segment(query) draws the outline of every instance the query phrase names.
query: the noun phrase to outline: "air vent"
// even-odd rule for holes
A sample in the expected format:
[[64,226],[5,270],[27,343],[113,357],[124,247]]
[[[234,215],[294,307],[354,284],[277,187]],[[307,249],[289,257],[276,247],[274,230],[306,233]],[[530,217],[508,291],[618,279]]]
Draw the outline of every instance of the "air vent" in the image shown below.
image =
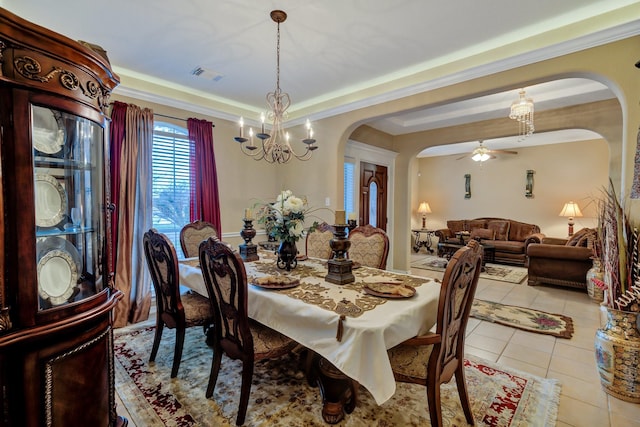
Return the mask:
[[208,70],[200,66],[198,66],[192,70],[191,73],[194,76],[203,78],[217,82],[223,78],[223,75],[217,72],[212,70]]

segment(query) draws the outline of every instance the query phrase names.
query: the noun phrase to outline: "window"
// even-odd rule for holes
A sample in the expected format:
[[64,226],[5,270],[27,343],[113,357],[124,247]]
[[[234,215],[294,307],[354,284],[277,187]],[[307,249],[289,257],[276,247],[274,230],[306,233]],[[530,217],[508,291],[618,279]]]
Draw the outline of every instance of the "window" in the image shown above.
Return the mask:
[[180,247],[179,234],[182,227],[190,221],[190,147],[187,130],[178,126],[161,122],[155,122],[154,130],[152,158],[153,166],[152,176],[153,188],[153,227],[166,235],[174,243],[178,257],[184,256]]

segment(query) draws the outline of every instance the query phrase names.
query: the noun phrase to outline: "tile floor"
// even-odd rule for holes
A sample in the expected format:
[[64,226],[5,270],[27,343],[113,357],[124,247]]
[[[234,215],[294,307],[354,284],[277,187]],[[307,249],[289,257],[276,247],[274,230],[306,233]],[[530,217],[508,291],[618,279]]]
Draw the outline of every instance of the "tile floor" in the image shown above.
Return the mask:
[[[520,285],[480,278],[476,298],[568,315],[573,319],[575,332],[570,340],[527,332],[471,318],[467,330],[466,352],[492,361],[543,377],[560,379],[562,387],[557,423],[557,427],[640,427],[640,404],[633,404],[612,397],[602,391],[596,370],[594,354],[594,335],[601,322],[599,306],[591,301],[585,292],[551,286],[528,287],[526,279]],[[442,273],[414,268],[411,274],[441,278]],[[118,413],[130,419],[123,405],[118,401]],[[412,254],[414,260],[424,256],[423,249],[420,254]],[[130,420],[129,427],[136,427]]]
[[[600,307],[593,303],[584,291],[545,285],[533,287],[528,286],[526,278],[520,285],[481,278],[476,293],[477,298],[567,315],[573,319],[575,332],[571,340],[523,331],[470,318],[467,329],[466,352],[508,366],[543,377],[561,380],[562,388],[557,423],[557,427],[640,427],[640,405],[623,401],[610,396],[602,391],[595,365],[594,350],[594,337],[596,329],[600,326]],[[442,278],[442,273],[414,268],[411,274]],[[413,254],[416,259],[425,255]]]

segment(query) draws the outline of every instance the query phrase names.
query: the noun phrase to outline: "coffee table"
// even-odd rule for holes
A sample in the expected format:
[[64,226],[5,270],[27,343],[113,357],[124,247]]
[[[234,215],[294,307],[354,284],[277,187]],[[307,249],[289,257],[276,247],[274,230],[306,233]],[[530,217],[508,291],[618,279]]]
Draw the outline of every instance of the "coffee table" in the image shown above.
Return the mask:
[[[449,261],[457,250],[465,246],[464,244],[453,243],[447,242],[438,243],[438,253],[443,255],[441,256]],[[483,272],[486,262],[495,262],[495,246],[487,243],[480,243],[483,249],[482,266]]]

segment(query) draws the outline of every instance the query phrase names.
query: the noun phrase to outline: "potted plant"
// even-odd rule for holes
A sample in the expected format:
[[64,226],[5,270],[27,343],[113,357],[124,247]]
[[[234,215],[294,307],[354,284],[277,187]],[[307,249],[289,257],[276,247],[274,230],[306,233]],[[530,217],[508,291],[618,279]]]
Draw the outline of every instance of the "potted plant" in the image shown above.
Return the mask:
[[606,392],[623,400],[640,403],[640,333],[638,329],[638,316],[640,309],[640,259],[638,230],[631,226],[627,214],[619,201],[611,182],[600,203],[598,217],[598,237],[596,253],[600,254],[604,274],[602,282],[595,281],[604,289],[604,299],[602,306],[607,316],[606,325],[596,331],[595,344],[596,362],[602,385]]

